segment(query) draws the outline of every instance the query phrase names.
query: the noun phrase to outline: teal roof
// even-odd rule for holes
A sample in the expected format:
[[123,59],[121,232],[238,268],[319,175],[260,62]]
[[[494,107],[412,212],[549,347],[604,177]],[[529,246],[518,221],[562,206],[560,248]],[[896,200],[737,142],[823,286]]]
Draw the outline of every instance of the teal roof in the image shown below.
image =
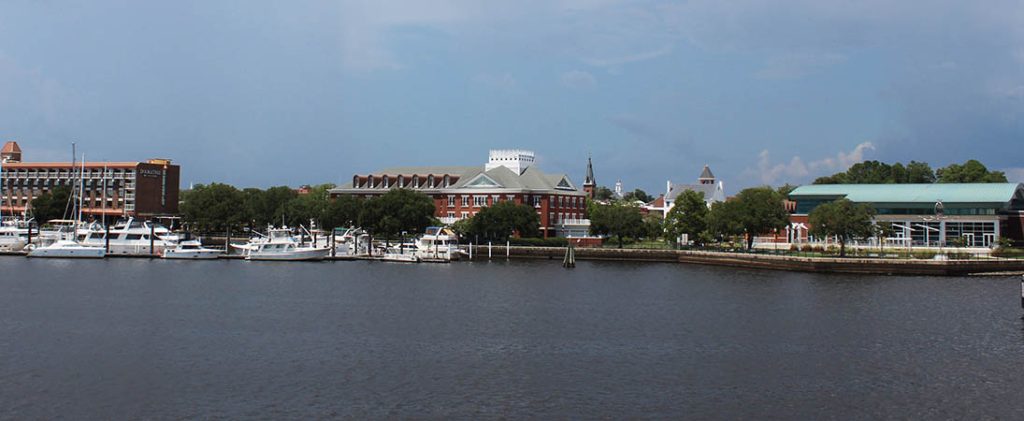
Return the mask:
[[854,202],[867,203],[920,203],[934,204],[938,199],[945,203],[1006,203],[1024,198],[1024,185],[1015,183],[935,183],[933,184],[828,184],[800,186],[789,194],[789,199],[797,201],[811,199],[833,199],[843,197]]

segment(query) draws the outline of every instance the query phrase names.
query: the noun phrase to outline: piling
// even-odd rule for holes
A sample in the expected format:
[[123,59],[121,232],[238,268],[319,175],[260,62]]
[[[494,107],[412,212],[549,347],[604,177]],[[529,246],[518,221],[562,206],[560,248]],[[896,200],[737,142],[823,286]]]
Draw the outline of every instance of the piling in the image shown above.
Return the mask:
[[230,255],[231,253],[230,240],[231,242],[231,232],[230,228],[228,228],[226,233],[225,244],[225,254]]
[[510,254],[510,241],[507,240],[506,245],[506,260],[509,260]]
[[563,261],[562,266],[565,268],[575,268],[575,257],[574,248],[571,242],[566,249],[566,252]]
[[150,256],[155,255],[155,225],[153,221],[150,221],[150,233],[149,237],[150,243],[149,247],[150,249]]
[[105,235],[104,239],[105,247],[105,252],[109,254],[110,252],[110,226],[108,223],[105,227]]
[[488,260],[490,260],[492,256],[492,243],[490,240],[488,243]]
[[336,244],[335,240],[336,235],[333,229],[331,233],[330,240],[331,256],[332,258],[336,257]]

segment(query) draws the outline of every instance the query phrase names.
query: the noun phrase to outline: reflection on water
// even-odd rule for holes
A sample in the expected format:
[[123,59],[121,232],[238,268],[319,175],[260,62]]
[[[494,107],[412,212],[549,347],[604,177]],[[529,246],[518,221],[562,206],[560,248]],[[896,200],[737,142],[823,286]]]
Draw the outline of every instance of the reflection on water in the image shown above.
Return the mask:
[[122,418],[241,417],[294,418],[331,417],[564,417],[877,418],[1022,418],[1024,334],[1016,278],[906,278],[800,274],[681,265],[581,262],[575,270],[563,270],[556,261],[530,261],[409,265],[360,262],[266,263],[235,261],[194,262],[118,259],[78,262],[0,257],[0,410],[5,418]]

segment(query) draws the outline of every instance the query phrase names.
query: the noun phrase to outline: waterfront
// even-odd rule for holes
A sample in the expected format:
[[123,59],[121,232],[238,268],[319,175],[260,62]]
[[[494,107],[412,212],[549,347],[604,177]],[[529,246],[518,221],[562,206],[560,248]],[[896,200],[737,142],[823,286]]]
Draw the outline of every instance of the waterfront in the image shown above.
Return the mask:
[[581,261],[575,270],[562,270],[555,260],[475,262],[444,265],[405,265],[362,261],[283,264],[234,261],[190,262],[132,259],[77,261],[0,257],[0,409],[4,418],[198,418],[449,417],[472,418],[510,417],[817,418],[1022,418],[1024,410],[1017,400],[1024,387],[1024,332],[1016,277],[883,277],[810,274],[673,264]]

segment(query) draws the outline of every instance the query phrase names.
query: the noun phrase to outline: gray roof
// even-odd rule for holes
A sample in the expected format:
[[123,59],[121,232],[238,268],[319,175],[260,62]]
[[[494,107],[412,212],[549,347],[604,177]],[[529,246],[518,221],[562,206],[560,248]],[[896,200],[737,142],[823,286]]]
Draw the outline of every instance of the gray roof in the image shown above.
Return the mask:
[[716,189],[716,184],[671,184],[671,188],[665,200],[674,201],[677,196],[686,190],[690,190],[702,193],[705,200],[712,198]]
[[705,165],[699,179],[713,179],[715,178],[708,165]]
[[[487,189],[534,190],[552,190],[559,189],[558,185],[565,178],[572,190],[560,189],[564,191],[579,191],[568,176],[564,174],[546,174],[534,166],[530,166],[520,176],[503,165],[485,172],[483,166],[470,167],[464,166],[451,166],[449,167],[403,167],[389,168],[371,173],[375,175],[413,175],[444,174],[457,175],[460,179],[447,189],[476,188]],[[351,181],[334,190],[344,190],[353,188]],[[482,174],[487,179],[479,179]]]

